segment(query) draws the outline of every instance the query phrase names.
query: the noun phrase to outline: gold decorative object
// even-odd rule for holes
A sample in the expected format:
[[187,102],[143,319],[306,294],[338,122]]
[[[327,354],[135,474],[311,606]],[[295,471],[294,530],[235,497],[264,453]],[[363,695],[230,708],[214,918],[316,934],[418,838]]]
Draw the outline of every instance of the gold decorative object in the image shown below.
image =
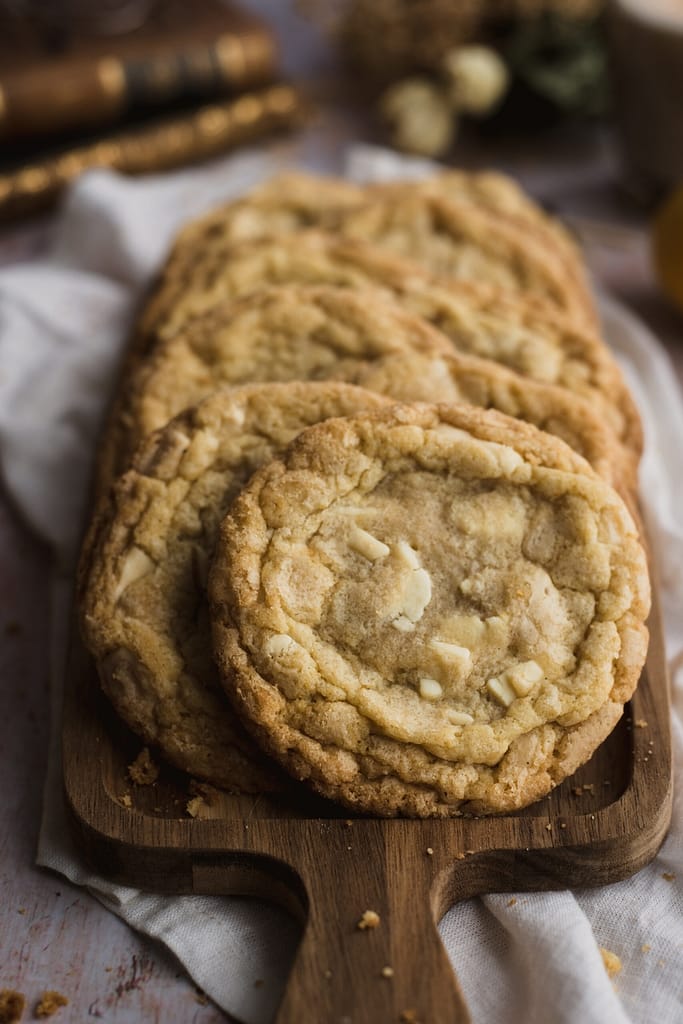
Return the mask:
[[348,62],[372,82],[381,86],[418,71],[433,70],[448,51],[464,43],[484,38],[499,25],[514,19],[530,18],[548,12],[581,19],[595,16],[604,7],[604,0],[456,0],[345,0],[332,4],[327,0],[299,0],[300,8],[326,31]]
[[254,93],[246,93],[237,99],[203,107],[191,114],[132,131],[123,132],[0,177],[0,220],[33,213],[52,204],[66,186],[85,170],[97,167],[108,167],[132,175],[156,172],[203,160],[268,134],[292,128],[303,122],[309,107],[298,89],[282,83]]

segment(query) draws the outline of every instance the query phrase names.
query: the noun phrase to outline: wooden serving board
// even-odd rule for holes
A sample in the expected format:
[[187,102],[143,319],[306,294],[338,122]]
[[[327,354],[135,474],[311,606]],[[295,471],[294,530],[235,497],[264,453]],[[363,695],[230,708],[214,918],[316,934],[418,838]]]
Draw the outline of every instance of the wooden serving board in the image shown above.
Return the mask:
[[[650,655],[637,691],[620,724],[587,765],[545,799],[517,815],[442,821],[350,819],[346,810],[311,796],[279,798],[218,795],[200,819],[187,816],[188,777],[167,770],[153,786],[132,787],[126,771],[141,743],[125,730],[100,694],[93,667],[78,642],[74,641],[66,697],[63,741],[65,790],[79,845],[90,864],[104,876],[145,889],[172,893],[260,895],[283,904],[302,920],[303,933],[276,1024],[395,1024],[400,1020],[439,1024],[469,1021],[468,1013],[436,927],[448,907],[475,894],[584,887],[616,882],[639,870],[656,854],[670,822],[672,793],[668,681],[659,608],[656,599],[650,621]],[[356,925],[366,908],[380,914],[380,926],[362,932]],[[121,795],[130,794],[132,807],[125,806]],[[381,974],[387,965],[394,971],[389,979]]]

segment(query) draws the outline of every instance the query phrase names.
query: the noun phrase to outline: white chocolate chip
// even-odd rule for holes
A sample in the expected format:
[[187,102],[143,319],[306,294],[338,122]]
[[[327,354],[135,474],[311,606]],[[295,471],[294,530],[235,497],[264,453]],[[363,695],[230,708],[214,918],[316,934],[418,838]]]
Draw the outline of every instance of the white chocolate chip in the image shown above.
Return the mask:
[[413,622],[419,621],[431,599],[432,592],[431,579],[427,571],[423,567],[412,571],[403,599],[403,614]]
[[429,677],[423,677],[419,679],[419,689],[420,697],[429,701],[436,701],[444,694],[441,686],[437,680]]
[[394,628],[402,632],[412,632],[415,628],[415,623],[410,620],[403,615],[399,615],[398,618],[394,619],[391,624]]
[[535,660],[531,660],[512,667],[504,672],[502,677],[506,682],[510,684],[518,696],[526,696],[543,677],[544,673],[540,665]]
[[400,540],[396,546],[396,550],[400,558],[408,568],[415,570],[420,568],[420,563],[418,554],[405,540]]
[[516,698],[515,692],[506,680],[502,678],[493,677],[488,680],[486,685],[489,692],[502,706],[509,707]]
[[114,593],[114,600],[118,601],[128,587],[151,572],[155,564],[146,552],[135,546],[129,549],[125,557],[117,586]]
[[291,651],[296,646],[296,642],[289,636],[285,634],[273,634],[265,640],[264,648],[267,654],[276,658]]
[[442,660],[448,664],[457,666],[460,670],[467,671],[471,666],[471,652],[468,648],[452,643],[435,639],[429,639],[429,645]]
[[473,716],[465,712],[461,712],[454,710],[448,710],[447,717],[452,724],[459,726],[472,724],[474,720]]
[[361,528],[356,526],[352,531],[349,538],[349,546],[369,561],[374,561],[387,556],[390,552],[390,548],[384,543],[367,531]]

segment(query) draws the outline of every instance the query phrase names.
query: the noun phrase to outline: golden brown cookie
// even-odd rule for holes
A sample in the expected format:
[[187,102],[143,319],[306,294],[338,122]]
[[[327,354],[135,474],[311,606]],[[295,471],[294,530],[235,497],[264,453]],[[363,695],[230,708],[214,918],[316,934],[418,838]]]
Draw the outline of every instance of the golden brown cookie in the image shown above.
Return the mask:
[[260,239],[216,252],[210,249],[197,253],[190,278],[184,283],[167,284],[153,300],[146,321],[152,344],[177,332],[184,324],[228,298],[243,295],[266,284],[327,284],[339,287],[376,287],[441,330],[460,352],[494,360],[532,379],[568,388],[590,401],[632,456],[630,474],[635,486],[638,459],[642,450],[642,431],[637,410],[611,353],[592,331],[577,328],[571,321],[527,296],[516,296],[500,288],[476,282],[448,281],[363,243],[348,242],[316,231],[275,239]]
[[256,386],[218,392],[153,435],[140,449],[133,469],[117,481],[106,515],[102,512],[98,535],[82,580],[81,613],[83,637],[96,662],[103,688],[120,715],[145,742],[155,745],[172,764],[228,790],[255,792],[279,787],[277,775],[238,723],[220,687],[212,659],[205,584],[208,563],[220,521],[234,495],[257,467],[271,458],[303,428],[331,416],[347,415],[389,404],[382,397],[342,383],[293,383]]
[[588,402],[563,388],[530,380],[489,360],[454,353],[445,355],[420,352],[390,354],[359,366],[342,368],[332,376],[393,397],[402,402],[454,403],[463,402],[483,408],[491,408],[525,421],[561,439],[585,459],[603,479],[630,498],[630,491],[623,482],[623,456],[614,436]]
[[615,725],[635,687],[646,655],[649,594],[646,560],[628,512],[618,495],[561,441],[501,414],[469,407],[415,405],[327,423],[302,432],[282,457],[258,471],[236,500],[222,527],[209,582],[215,650],[225,687],[255,736],[292,774],[352,808],[381,815],[439,816],[510,811],[540,798],[584,762]]
[[221,304],[193,320],[154,350],[122,392],[116,415],[101,450],[99,463],[100,493],[104,490],[105,481],[125,469],[133,449],[142,438],[218,386],[246,384],[251,382],[324,379],[333,374],[351,375],[358,364],[395,352],[418,351],[447,353],[452,349],[447,339],[428,324],[371,292],[299,286],[260,289],[240,300]]
[[408,188],[459,202],[470,202],[493,213],[521,231],[532,235],[538,243],[559,256],[564,267],[584,297],[587,309],[592,309],[593,305],[581,255],[576,243],[562,223],[549,215],[523,191],[516,181],[506,175],[494,171],[470,172],[454,169],[414,181],[377,186],[378,190]]

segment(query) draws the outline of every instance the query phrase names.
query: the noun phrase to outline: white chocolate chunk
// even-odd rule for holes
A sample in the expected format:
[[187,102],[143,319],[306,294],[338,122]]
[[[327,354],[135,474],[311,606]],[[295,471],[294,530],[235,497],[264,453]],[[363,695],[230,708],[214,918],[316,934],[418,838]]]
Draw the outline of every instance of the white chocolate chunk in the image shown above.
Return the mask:
[[502,677],[504,681],[510,684],[515,692],[519,696],[526,696],[543,677],[544,673],[540,665],[535,660],[531,660],[512,667],[504,672]]
[[419,679],[419,689],[420,697],[426,700],[435,701],[439,699],[443,694],[442,688],[438,681],[429,677],[423,677]]
[[462,726],[463,725],[471,725],[474,721],[473,716],[465,712],[460,712],[452,709],[447,711],[447,716],[450,722],[454,725]]
[[266,653],[275,658],[292,651],[297,645],[295,641],[289,636],[285,634],[274,634],[266,639],[264,646]]
[[406,541],[400,540],[396,546],[396,550],[401,560],[409,568],[415,570],[421,568],[418,554]]
[[398,618],[394,619],[391,624],[394,628],[402,632],[412,632],[415,628],[415,623],[401,614]]
[[408,619],[413,622],[419,621],[431,599],[432,592],[431,579],[427,571],[423,567],[413,571],[403,596],[403,612]]
[[521,455],[511,447],[504,445],[499,445],[499,461],[502,468],[506,474],[512,474],[514,470],[523,465],[524,461]]
[[117,602],[128,587],[151,572],[155,564],[145,551],[136,546],[130,548],[125,557],[119,580],[114,593],[114,598]]
[[384,543],[367,531],[361,528],[356,526],[352,531],[349,538],[349,546],[359,554],[371,562],[387,556],[390,552],[390,548]]
[[460,669],[466,672],[471,666],[471,652],[467,647],[463,647],[456,644],[434,639],[429,639],[429,646],[443,661]]
[[503,707],[509,707],[516,698],[516,694],[510,685],[504,678],[493,677],[488,680],[486,685],[489,692]]

